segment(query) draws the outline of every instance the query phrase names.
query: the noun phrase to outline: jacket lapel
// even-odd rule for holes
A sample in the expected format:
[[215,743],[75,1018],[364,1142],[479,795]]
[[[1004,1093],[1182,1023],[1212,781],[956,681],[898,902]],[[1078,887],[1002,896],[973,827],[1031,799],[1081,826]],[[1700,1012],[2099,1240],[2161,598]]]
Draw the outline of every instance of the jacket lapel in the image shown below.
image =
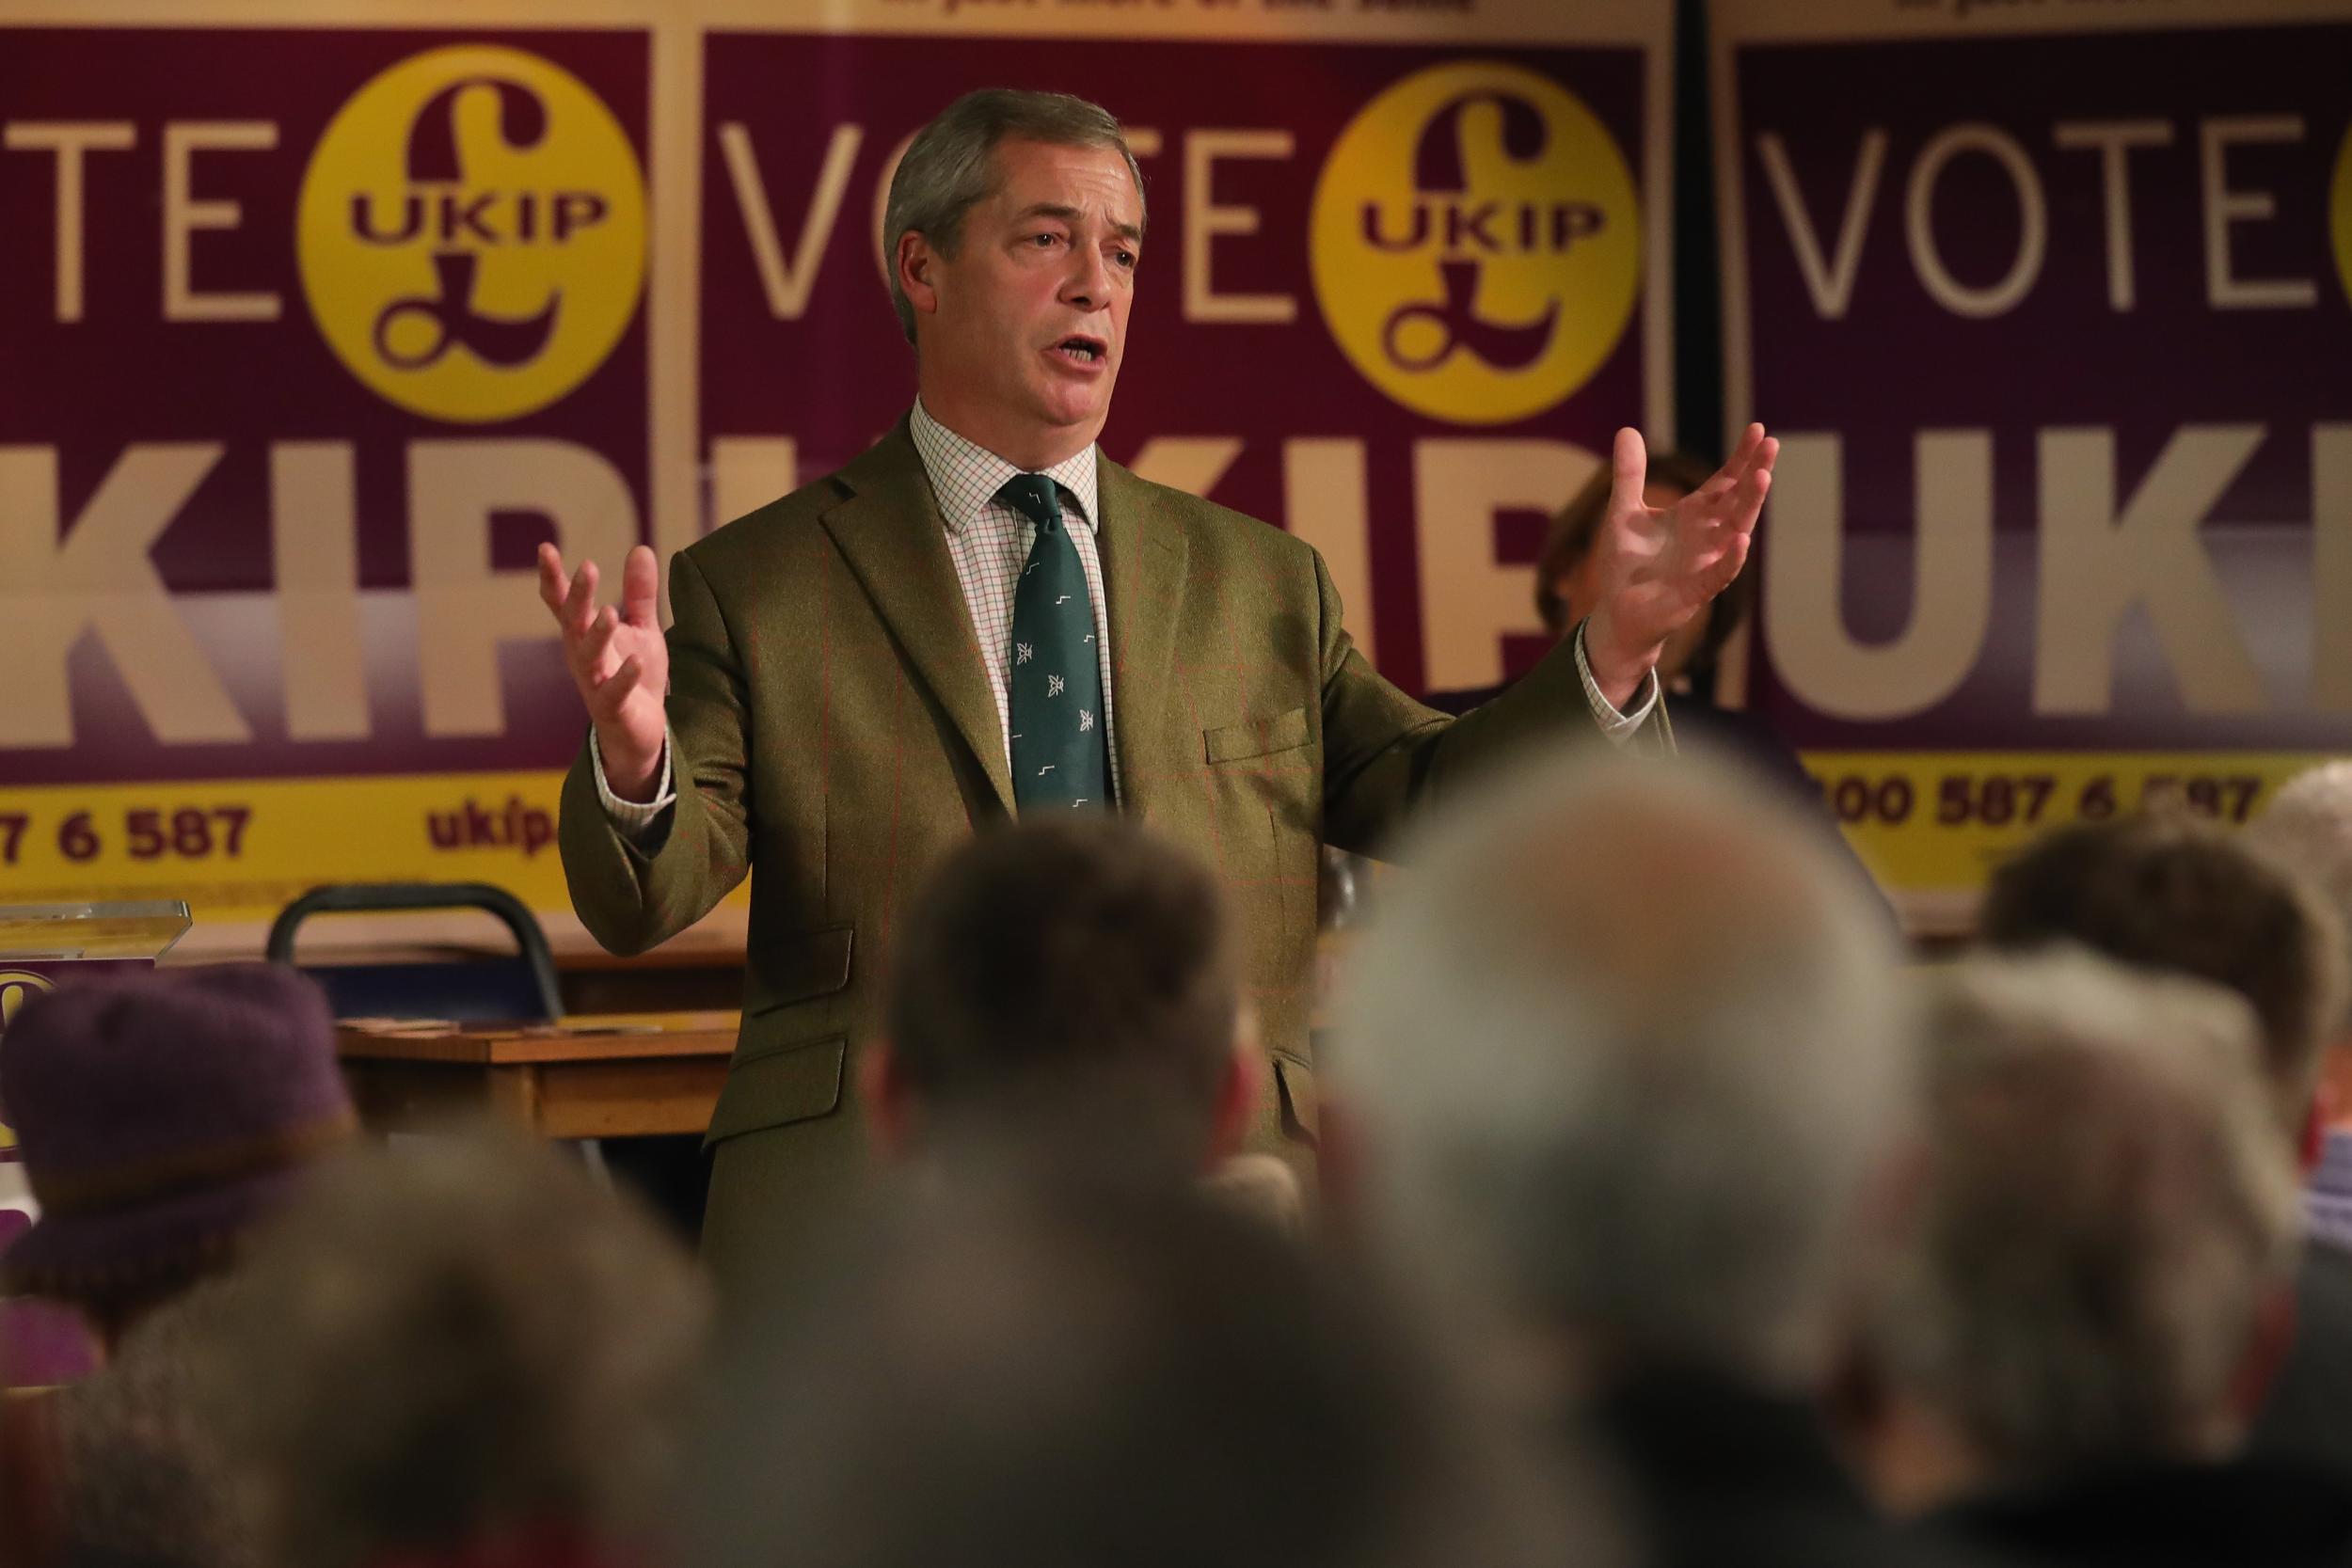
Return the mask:
[[1145,738],[1154,733],[1152,721],[1169,698],[1173,654],[1185,582],[1189,545],[1184,525],[1166,505],[1164,493],[1105,457],[1098,460],[1099,534],[1104,556],[1104,569],[1113,659],[1113,703],[1124,807],[1130,815],[1142,818],[1156,800],[1173,767],[1200,762],[1198,756],[1175,759],[1149,754]]
[[903,420],[890,435],[838,472],[852,494],[822,515],[822,523],[898,644],[914,676],[930,690],[984,769],[1008,815],[1013,802],[1002,728],[946,541],[945,522]]

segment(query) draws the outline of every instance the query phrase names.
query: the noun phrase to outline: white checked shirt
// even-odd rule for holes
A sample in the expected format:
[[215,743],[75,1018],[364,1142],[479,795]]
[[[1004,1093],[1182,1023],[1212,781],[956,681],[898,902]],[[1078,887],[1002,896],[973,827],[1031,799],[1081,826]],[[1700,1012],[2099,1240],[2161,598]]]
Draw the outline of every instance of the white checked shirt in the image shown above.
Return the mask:
[[[949,430],[931,417],[917,399],[910,417],[910,430],[946,524],[948,547],[985,661],[1007,757],[1010,750],[1009,678],[1013,596],[1036,532],[1035,522],[995,495],[1005,483],[1025,470]],[[1092,602],[1113,795],[1120,796],[1107,611],[1097,536],[1098,449],[1091,444],[1062,463],[1042,471],[1061,491],[1064,521],[1079,556]],[[649,802],[626,801],[610,791],[593,730],[590,739],[599,800],[617,827],[633,835],[647,831],[675,801],[670,745],[665,741],[656,797]],[[1632,708],[1622,713],[1604,698],[1586,662],[1580,626],[1574,656],[1596,723],[1615,742],[1622,745],[1648,717],[1660,696],[1655,673],[1647,676]]]
[[[983,656],[1008,755],[1010,748],[1009,680],[1013,597],[1038,530],[1033,520],[996,495],[1004,484],[1025,471],[938,423],[916,400],[909,426],[946,523],[948,546]],[[1063,519],[1079,558],[1091,602],[1103,697],[1104,736],[1114,800],[1120,796],[1106,605],[1096,530],[1098,451],[1091,443],[1078,454],[1041,471],[1061,493]]]

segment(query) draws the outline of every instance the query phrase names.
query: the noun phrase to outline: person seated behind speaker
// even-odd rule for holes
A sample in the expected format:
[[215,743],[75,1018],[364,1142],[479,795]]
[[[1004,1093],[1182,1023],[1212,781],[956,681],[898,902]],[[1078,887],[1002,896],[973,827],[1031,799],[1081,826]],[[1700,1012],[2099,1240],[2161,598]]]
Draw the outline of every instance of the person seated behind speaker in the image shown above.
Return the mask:
[[[1741,763],[1753,779],[1788,799],[1804,802],[1810,820],[1836,848],[1841,868],[1870,888],[1874,912],[1893,927],[1900,927],[1895,912],[1822,804],[1821,788],[1784,736],[1757,711],[1716,706],[1714,698],[1719,657],[1756,607],[1757,574],[1746,569],[1665,643],[1656,671],[1661,690],[1671,695],[1671,717],[1681,743],[1702,745]],[[1611,499],[1613,475],[1605,463],[1551,519],[1535,568],[1534,608],[1550,638],[1564,639],[1594,610],[1600,594],[1599,562],[1594,549]],[[1652,456],[1643,495],[1645,505],[1665,507],[1692,493],[1711,478],[1709,467],[1687,453],[1672,451]],[[1458,716],[1486,702],[1514,683],[1490,688],[1428,693],[1426,705]]]
[[[1979,940],[1997,950],[2026,949],[2055,941],[2074,941],[2131,965],[2196,975],[2235,991],[2252,1007],[2260,1023],[2261,1056],[2281,1144],[2308,1178],[2321,1160],[2328,1109],[2318,1088],[2327,1046],[2345,1037],[2352,990],[2344,922],[2282,854],[2259,854],[2255,845],[2214,824],[2186,816],[2143,816],[2069,826],[2047,834],[1994,873],[1979,917]],[[2334,1245],[2313,1245],[2303,1253],[2295,1347],[2258,1428],[2257,1445],[2332,1466],[2352,1481],[2352,1423],[2344,1414],[2352,1393],[2352,1255]]]
[[1876,1342],[1888,1396],[1876,1449],[1883,1492],[1891,1507],[1931,1510],[1927,1528],[2027,1560],[2089,1568],[2322,1568],[2352,1554],[2352,1492],[2323,1469],[2243,1453],[2248,1427],[2291,1335],[2298,1227],[2294,1164],[2275,1129],[2271,1090],[2257,1062],[2257,1022],[2238,997],[2189,976],[2132,971],[2078,949],[2018,958],[1979,957],[1941,978],[1931,1012],[1931,1111],[1919,1196],[1922,1222],[1879,1306]]
[[1026,1148],[1080,1180],[1089,1170],[1197,1178],[1211,1189],[1288,1228],[1301,1223],[1302,1191],[1290,1167],[1271,1155],[1235,1156],[1266,1067],[1248,1025],[1230,926],[1216,878],[1184,851],[1120,819],[1073,816],[1021,824],[980,835],[946,858],[911,907],[893,952],[884,1043],[866,1059],[861,1086],[879,1148],[888,1157],[951,1161],[965,1139]]
[[[1680,736],[1699,736],[1778,782],[1789,783],[1809,795],[1818,793],[1787,743],[1756,715],[1713,706],[1714,685],[1720,653],[1756,606],[1757,579],[1753,571],[1742,571],[1708,607],[1667,641],[1656,670],[1661,689],[1673,698],[1672,718]],[[1605,463],[1551,518],[1535,566],[1534,609],[1553,641],[1566,637],[1598,605],[1600,587],[1595,545],[1610,501],[1613,474]],[[1642,499],[1646,506],[1667,506],[1693,493],[1712,476],[1710,467],[1682,451],[1652,454]],[[1448,713],[1463,714],[1507,688],[1508,682],[1493,688],[1430,693],[1423,701]]]

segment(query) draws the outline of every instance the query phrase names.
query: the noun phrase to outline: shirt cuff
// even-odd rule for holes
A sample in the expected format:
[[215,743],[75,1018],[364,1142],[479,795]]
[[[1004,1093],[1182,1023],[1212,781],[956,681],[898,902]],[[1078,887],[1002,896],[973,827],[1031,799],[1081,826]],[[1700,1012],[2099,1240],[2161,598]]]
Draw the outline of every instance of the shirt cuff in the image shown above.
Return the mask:
[[1654,668],[1645,674],[1630,710],[1621,711],[1605,698],[1590,669],[1585,651],[1582,624],[1575,631],[1574,657],[1593,717],[1604,734],[1616,745],[1626,746],[1650,717],[1659,701],[1660,688]]
[[648,802],[627,801],[613,793],[608,782],[596,732],[592,728],[589,740],[595,780],[600,801],[612,824],[631,840],[641,839],[675,803],[672,771],[673,740],[666,727],[655,799]]

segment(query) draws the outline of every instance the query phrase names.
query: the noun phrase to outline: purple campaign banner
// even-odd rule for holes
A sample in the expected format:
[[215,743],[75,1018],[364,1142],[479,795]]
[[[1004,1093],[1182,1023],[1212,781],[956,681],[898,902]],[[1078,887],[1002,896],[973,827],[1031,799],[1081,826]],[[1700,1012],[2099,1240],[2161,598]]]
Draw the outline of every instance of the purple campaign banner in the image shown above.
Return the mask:
[[648,40],[629,31],[189,27],[0,27],[0,639],[10,691],[0,710],[0,780],[11,785],[428,773],[561,767],[580,741],[580,713],[527,576],[541,538],[610,555],[644,536],[648,460],[644,326]]
[[1724,295],[1726,414],[1770,423],[1784,446],[1756,556],[1761,608],[1736,689],[1802,750],[1855,847],[1919,926],[1964,930],[1988,868],[2054,824],[2141,809],[2167,796],[2229,822],[2258,816],[2278,784],[2352,741],[2352,108],[2342,88],[2352,23],[2312,0],[2173,0],[2162,6],[1909,0],[1717,0],[1711,11]]
[[2006,8],[1854,4],[1718,6],[1730,415],[1765,419],[1787,443],[1759,552],[1764,601],[1749,697],[1809,750],[2331,752],[2352,741],[2352,105],[2343,90],[2352,24],[2264,24],[2261,6],[2042,7],[2033,33],[2004,33]]

